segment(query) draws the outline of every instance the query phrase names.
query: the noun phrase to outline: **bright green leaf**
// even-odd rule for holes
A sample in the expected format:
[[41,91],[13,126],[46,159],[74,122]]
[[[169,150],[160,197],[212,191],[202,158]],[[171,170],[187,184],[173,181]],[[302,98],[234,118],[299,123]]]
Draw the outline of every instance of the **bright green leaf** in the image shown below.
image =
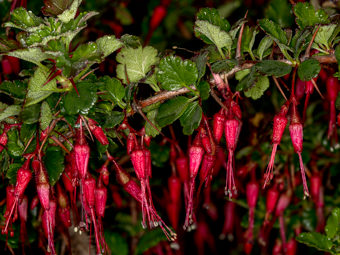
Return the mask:
[[123,48],[118,54],[116,58],[117,62],[119,63],[117,67],[117,77],[127,83],[127,77],[130,82],[137,82],[141,79],[145,77],[147,73],[151,70],[151,67],[157,63],[159,59],[157,56],[157,50],[150,46],[144,47],[146,48],[138,47],[137,49],[129,48]]
[[255,84],[246,91],[244,92],[245,96],[250,97],[255,100],[259,99],[263,94],[269,87],[269,81],[268,77],[264,76],[259,76],[255,82]]
[[24,108],[21,113],[20,116],[20,117],[25,124],[33,124],[39,121],[40,107],[40,105],[39,104],[35,104]]
[[325,230],[327,237],[332,239],[338,232],[339,231],[340,223],[340,208],[335,208],[332,212],[330,216],[328,217],[327,222],[325,228]]
[[331,25],[321,26],[319,29],[315,37],[314,42],[314,43],[323,45],[324,46],[328,49],[330,45],[330,41],[329,41],[333,34],[337,26],[336,24],[329,24]]
[[317,248],[318,250],[325,251],[329,252],[333,244],[326,236],[316,232],[310,232],[308,233],[301,233],[296,239],[296,240],[309,246],[311,246]]
[[0,113],[0,121],[1,121],[9,117],[14,116],[19,114],[21,110],[21,107],[18,105],[11,105],[9,106]]
[[302,30],[303,29],[308,26],[313,26],[319,24],[325,24],[329,23],[328,16],[325,11],[321,9],[317,10],[315,10],[313,6],[309,3],[305,2],[307,3],[298,2],[294,7],[294,12],[296,16],[296,21]]
[[103,126],[103,128],[113,128],[117,125],[121,123],[124,119],[125,117],[124,113],[117,111],[112,111],[110,115],[108,115]]
[[315,59],[308,59],[301,63],[298,68],[298,74],[299,78],[303,81],[308,81],[312,79],[313,78],[317,77],[321,69],[320,63]]
[[158,113],[156,117],[156,121],[160,127],[164,127],[171,124],[181,116],[188,106],[189,100],[187,97],[181,96],[177,97],[169,100],[161,105],[158,111]]
[[26,102],[25,107],[35,104],[43,100],[53,93],[56,88],[56,80],[54,79],[52,80],[48,83],[44,85],[44,84],[47,80],[49,72],[48,73],[48,68],[44,67],[45,66],[41,66],[36,69],[36,70],[33,76],[30,78],[28,86],[28,92],[26,98]]
[[208,99],[210,94],[210,86],[208,82],[206,81],[201,81],[197,86],[198,91],[200,92],[200,96],[203,101]]
[[272,37],[272,38],[285,45],[289,42],[288,41],[286,34],[279,25],[268,19],[263,19],[259,21],[259,24],[262,30]]
[[230,29],[230,25],[229,22],[225,19],[221,18],[221,17],[217,9],[211,8],[201,8],[197,14],[197,18],[195,19],[200,20],[207,21],[213,25],[220,27],[220,29],[226,31],[227,33]]
[[193,101],[195,102],[190,102],[188,106],[181,117],[180,118],[180,122],[183,128],[183,134],[186,135],[191,135],[195,129],[197,129],[200,124],[202,116],[202,109],[197,101]]
[[5,22],[5,27],[15,27],[24,30],[30,28],[39,26],[43,21],[44,20],[38,17],[30,11],[28,11],[24,8],[23,7],[19,7],[11,12],[11,18],[10,22],[6,23]]
[[198,71],[195,63],[189,60],[183,60],[179,57],[173,56],[169,56],[164,58],[160,61],[159,68],[157,75],[157,79],[161,84],[163,89],[170,90],[176,90],[181,88],[190,86],[194,85],[198,77]]
[[195,23],[195,28],[194,28],[196,35],[197,33],[198,38],[201,34],[205,36],[206,37],[201,38],[205,43],[210,44],[215,44],[223,58],[224,56],[222,49],[224,47],[230,52],[232,45],[233,42],[231,37],[228,32],[224,32],[226,31],[220,29],[220,27],[213,25],[207,21],[197,20]]
[[55,184],[59,179],[64,170],[64,156],[62,150],[58,147],[53,146],[49,146],[46,151],[45,155],[43,159],[49,178],[49,181],[51,185],[52,186],[56,185]]
[[22,157],[23,152],[24,150],[24,146],[20,140],[19,138],[18,131],[17,129],[13,129],[7,132],[8,137],[7,150],[11,157]]
[[62,12],[62,13],[58,15],[58,17],[62,22],[66,23],[75,18],[77,11],[82,1],[83,0],[73,0],[73,1],[70,7]]
[[40,65],[40,61],[41,62],[51,57],[52,56],[48,54],[43,52],[40,48],[36,47],[31,47],[33,48],[28,48],[15,50],[10,52],[6,53],[6,55],[19,58],[26,61],[31,62],[37,65]]
[[208,62],[208,56],[209,52],[207,51],[203,51],[203,52],[198,55],[198,56],[193,59],[196,64],[196,65],[198,72],[198,81],[205,75],[207,62]]
[[111,78],[107,76],[105,76],[104,79],[106,84],[106,88],[109,93],[112,97],[115,103],[119,105],[122,109],[124,109],[126,104],[125,103],[122,99],[124,98],[125,94],[125,89],[124,87],[119,80],[115,78]]
[[66,95],[64,99],[64,107],[67,114],[72,115],[80,113],[85,114],[89,113],[88,112],[93,106],[97,100],[97,96],[96,93],[97,89],[95,85],[95,84],[88,82],[81,82],[76,84],[77,87],[79,92],[79,97],[75,90],[73,90],[67,94]]
[[[146,116],[153,125],[159,130],[161,130],[161,128],[155,120],[157,115],[158,109],[153,109],[155,110],[148,111]],[[145,127],[145,131],[147,135],[154,137],[158,135],[160,133],[147,121],[146,120]]]
[[265,17],[273,21],[278,24],[282,27],[289,27],[293,26],[294,18],[291,11],[291,5],[289,4],[287,0],[271,0],[268,6],[265,11]]
[[223,59],[225,60],[221,60],[214,62],[211,66],[211,68],[214,73],[228,72],[233,68],[234,68],[236,64],[237,64],[235,60]]
[[260,41],[259,46],[257,50],[257,55],[261,61],[264,56],[265,52],[272,46],[273,42],[272,38],[268,36],[266,36]]
[[102,53],[104,58],[106,57],[118,49],[122,46],[122,44],[115,36],[111,35],[109,36],[104,36],[96,40],[96,43],[100,52]]
[[11,81],[5,80],[7,81],[3,81],[0,85],[0,92],[3,93],[4,93],[14,98],[23,99],[25,98],[27,85],[24,81],[17,80]]
[[53,115],[49,106],[47,102],[45,101],[44,101],[41,106],[40,114],[40,118],[39,120],[41,129],[44,130],[48,127],[53,118]]
[[291,72],[292,68],[291,66],[285,63],[275,60],[263,60],[255,65],[255,67],[259,72],[269,76],[281,77]]

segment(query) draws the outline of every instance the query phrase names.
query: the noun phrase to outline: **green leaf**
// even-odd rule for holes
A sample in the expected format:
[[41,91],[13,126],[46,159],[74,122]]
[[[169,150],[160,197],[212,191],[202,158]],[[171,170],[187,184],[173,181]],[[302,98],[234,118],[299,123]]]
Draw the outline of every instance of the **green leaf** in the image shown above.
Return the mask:
[[208,82],[206,81],[201,81],[197,86],[198,91],[200,92],[200,96],[203,101],[208,99],[210,95],[210,86]]
[[121,233],[114,232],[105,229],[104,233],[105,237],[105,240],[110,250],[112,255],[128,255],[129,253],[129,248],[126,239],[122,237]]
[[126,105],[124,101],[122,100],[125,96],[125,89],[124,87],[118,79],[114,78],[110,78],[109,76],[105,76],[104,79],[104,80],[106,84],[106,88],[109,93],[113,99],[113,101],[117,104],[123,109],[127,106]]
[[161,105],[158,111],[158,113],[156,117],[156,121],[160,127],[164,127],[171,124],[181,116],[188,106],[189,101],[188,97],[180,96],[169,100]]
[[39,104],[35,104],[24,108],[21,113],[20,116],[20,117],[25,124],[33,124],[39,121],[40,107],[40,105]]
[[54,186],[55,184],[59,179],[64,170],[64,156],[62,151],[59,147],[53,146],[49,146],[46,151],[45,155],[43,159],[49,177],[49,181],[51,186]]
[[46,16],[56,16],[62,13],[72,5],[73,0],[44,0],[44,6],[42,9],[43,14]]
[[339,66],[340,64],[340,43],[335,49],[335,50],[334,54],[336,59],[338,63]]
[[312,34],[310,30],[296,30],[295,34],[291,41],[291,45],[294,51],[294,54],[295,58],[299,58],[300,55],[303,50],[305,50],[308,46],[312,36],[311,34]]
[[125,35],[121,36],[120,40],[125,46],[130,47],[135,49],[142,46],[140,39],[140,38],[134,35],[124,34]]
[[331,248],[332,248],[333,244],[326,236],[316,232],[309,232],[307,233],[302,233],[295,239],[298,241],[307,245],[318,249],[318,250],[330,252]]
[[35,124],[23,124],[20,129],[20,140],[26,145],[28,141],[33,137],[31,136],[35,136],[37,128],[37,125]]
[[289,42],[288,41],[286,34],[281,28],[279,25],[268,19],[263,19],[259,21],[259,24],[262,30],[269,35],[274,39],[275,39],[279,42],[285,45]]
[[256,69],[261,73],[266,74],[264,75],[270,76],[281,77],[291,72],[292,68],[291,66],[285,63],[279,61],[273,60],[263,60],[255,65]]
[[272,38],[268,36],[266,36],[260,41],[259,46],[257,50],[257,54],[260,60],[262,60],[264,56],[266,51],[272,46],[273,42]]
[[340,224],[340,208],[335,208],[332,212],[330,216],[328,217],[327,222],[325,228],[325,230],[327,237],[332,239],[338,233]]
[[117,111],[112,111],[110,115],[108,116],[107,117],[103,126],[103,128],[113,128],[117,125],[121,123],[124,119],[125,116],[124,113]]
[[315,10],[313,6],[309,3],[304,3],[298,2],[294,7],[294,13],[296,17],[296,22],[299,26],[302,30],[303,29],[308,26],[313,26],[319,24],[325,24],[329,23],[328,16],[325,11],[321,9],[317,10]]
[[152,66],[156,64],[160,60],[157,56],[157,50],[150,46],[144,47],[146,48],[138,47],[137,49],[129,48],[123,48],[118,54],[116,58],[117,62],[119,63],[117,67],[117,77],[127,83],[127,76],[129,81],[130,82],[137,82],[141,79],[145,77],[148,72],[150,71]]
[[159,242],[167,240],[164,234],[162,232],[160,228],[157,228],[157,229],[150,231],[146,232],[140,239],[137,245],[135,252],[136,255],[138,255],[142,254],[146,251],[152,247],[156,246]]
[[75,18],[77,11],[82,1],[83,0],[73,0],[72,4],[65,10],[60,14],[59,13],[58,17],[62,22],[66,23]]
[[265,11],[265,17],[273,21],[278,24],[282,27],[290,27],[293,25],[294,19],[293,14],[292,16],[291,6],[288,2],[287,0],[271,0],[268,6]]
[[196,65],[198,72],[198,81],[205,75],[207,62],[208,62],[208,56],[209,52],[207,51],[203,51],[203,52],[198,55],[198,56],[193,58],[193,59],[196,64]]
[[221,60],[214,62],[211,66],[212,70],[214,73],[229,72],[231,70],[236,66],[237,62],[235,60],[223,59],[225,60]]
[[321,69],[320,63],[315,59],[308,59],[301,63],[298,68],[298,74],[299,78],[303,81],[308,81],[312,79],[313,78],[317,77]]
[[[207,21],[198,20],[195,22],[195,26],[194,30],[196,34],[196,36],[202,39],[205,43],[210,44],[215,44],[220,53],[222,57],[225,57],[221,49],[225,47],[230,53],[232,45],[233,42],[231,37],[228,32],[224,32],[226,31],[220,29],[220,27],[213,25]],[[204,37],[200,37],[200,35],[204,35]]]
[[[255,67],[254,67],[250,69],[247,69],[237,72],[238,77],[235,76],[236,79],[240,81],[236,87],[237,92],[238,91],[242,91],[247,89],[254,85],[256,78]],[[249,72],[248,74],[246,73]]]
[[253,53],[252,55],[252,50],[255,40],[255,38],[258,32],[255,28],[252,28],[248,26],[245,26],[243,32],[242,41],[241,46],[242,52],[247,52],[251,54],[252,57]]
[[73,90],[67,94],[66,95],[64,99],[64,107],[67,114],[72,115],[80,113],[85,114],[87,114],[89,111],[93,106],[97,100],[97,96],[96,93],[97,89],[95,84],[94,83],[86,82],[80,82],[75,85],[77,86],[79,93],[79,97],[77,94],[75,90]]
[[264,76],[259,76],[255,82],[255,84],[246,91],[244,92],[245,96],[250,97],[255,100],[259,99],[263,94],[269,87],[269,81],[268,77]]
[[47,81],[48,75],[48,69],[43,66],[39,66],[34,73],[34,75],[30,78],[28,86],[28,92],[26,98],[26,102],[25,107],[35,104],[45,99],[46,98],[55,91],[56,87],[56,80],[54,79],[45,85],[43,84]]
[[[158,111],[158,109],[155,109],[151,111],[148,111],[146,116],[154,125],[154,126],[158,128],[158,130],[161,130],[161,127],[156,122],[156,118]],[[146,120],[145,127],[145,131],[147,135],[154,137],[158,135],[160,133],[147,121]]]
[[108,36],[104,36],[96,40],[96,43],[98,46],[99,51],[102,53],[104,58],[108,56],[115,51],[121,47],[122,47],[122,43],[116,38],[112,35]]
[[88,42],[90,43],[80,45],[73,53],[72,58],[72,62],[76,62],[82,60],[88,60],[95,61],[99,61],[100,53],[99,53],[97,44],[94,42]]
[[45,101],[44,101],[41,106],[40,114],[40,118],[39,120],[41,129],[44,130],[48,127],[53,118],[53,116],[50,108],[47,102]]
[[328,49],[329,49],[330,43],[330,39],[332,36],[337,26],[336,24],[329,24],[331,25],[321,26],[319,29],[315,37],[314,42],[314,43],[323,45],[324,46]]
[[22,164],[18,163],[13,163],[11,164],[10,164],[8,169],[6,173],[6,177],[9,179],[9,183],[14,185],[15,183],[16,185],[17,173],[20,168],[21,168]]
[[9,117],[14,116],[19,114],[21,110],[21,107],[18,105],[11,105],[9,106],[0,113],[0,121],[1,121]]
[[6,53],[6,55],[19,58],[26,61],[31,62],[37,65],[40,65],[40,61],[41,62],[51,57],[52,56],[48,54],[43,52],[40,48],[36,47],[29,48],[21,49],[20,49]]
[[3,81],[0,85],[0,92],[3,93],[4,93],[14,98],[23,99],[25,98],[27,85],[24,81],[16,80],[12,81]]
[[13,27],[18,28],[22,30],[26,30],[26,29],[39,26],[43,21],[44,20],[40,18],[35,15],[30,11],[28,11],[24,8],[23,7],[19,7],[11,12],[11,18],[10,22],[5,23],[4,26],[7,27]]
[[202,116],[202,109],[197,101],[189,102],[188,106],[181,117],[180,118],[180,122],[183,128],[183,134],[186,135],[191,135],[195,129],[197,129],[200,124]]
[[197,20],[207,21],[213,25],[220,27],[220,29],[227,32],[229,31],[231,26],[227,20],[222,18],[219,13],[217,9],[211,8],[201,8],[197,14]]
[[198,71],[195,63],[189,60],[183,60],[179,57],[173,56],[167,56],[160,61],[159,68],[157,75],[157,79],[161,84],[163,89],[170,90],[175,90],[193,85],[194,85],[198,77]]
[[8,131],[7,136],[8,134],[8,139],[7,148],[8,152],[11,157],[22,157],[23,152],[24,150],[24,146],[20,140],[19,138],[18,131],[19,130],[16,129]]

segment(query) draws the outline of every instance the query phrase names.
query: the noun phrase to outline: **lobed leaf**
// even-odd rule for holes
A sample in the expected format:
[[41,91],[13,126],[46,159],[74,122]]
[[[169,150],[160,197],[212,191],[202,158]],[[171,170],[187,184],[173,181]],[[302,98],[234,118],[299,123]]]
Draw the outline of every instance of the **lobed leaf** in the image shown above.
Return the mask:
[[294,6],[294,13],[296,17],[296,22],[302,30],[303,28],[310,26],[314,26],[318,24],[325,24],[329,23],[328,16],[325,11],[321,9],[317,10],[315,10],[313,6],[309,3],[305,3],[299,2]]

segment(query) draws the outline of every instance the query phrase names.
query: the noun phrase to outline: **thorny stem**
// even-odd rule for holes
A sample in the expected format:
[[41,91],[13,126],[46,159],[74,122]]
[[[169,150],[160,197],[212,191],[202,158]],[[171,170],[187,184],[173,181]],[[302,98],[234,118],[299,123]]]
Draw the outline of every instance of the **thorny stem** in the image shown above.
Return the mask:
[[[245,23],[243,23],[241,27],[238,39],[236,53],[236,59],[240,59],[241,57],[241,53],[242,39],[244,28]],[[244,19],[246,19],[248,12],[248,10],[245,15]]]
[[313,85],[322,99],[324,99],[324,97],[320,91],[315,81],[313,80],[315,79],[311,79],[311,81]]
[[284,98],[285,98],[286,101],[288,101],[288,100],[283,91],[279,83],[278,82],[277,78],[273,76],[272,77],[273,79],[275,84]]
[[309,57],[310,55],[310,51],[315,38],[318,31],[320,27],[320,25],[319,25],[314,33],[312,38],[311,41],[310,41],[308,46],[305,52],[305,54],[303,58],[305,59]]

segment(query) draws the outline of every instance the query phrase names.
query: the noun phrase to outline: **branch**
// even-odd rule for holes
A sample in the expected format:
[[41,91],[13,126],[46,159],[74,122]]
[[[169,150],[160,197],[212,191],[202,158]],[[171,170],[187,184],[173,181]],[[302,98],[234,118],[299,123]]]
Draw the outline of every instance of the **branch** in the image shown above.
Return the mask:
[[[171,91],[164,91],[160,92],[154,96],[151,97],[141,101],[137,101],[136,107],[133,107],[136,109],[132,109],[127,115],[127,116],[131,116],[137,112],[137,107],[141,109],[158,102],[162,102],[171,98],[191,92],[188,88],[182,88],[177,90]],[[249,61],[236,66],[230,70],[230,71],[220,75],[223,79],[227,78],[228,79],[234,76],[236,72],[246,69],[250,68],[258,62],[256,61]],[[317,60],[322,64],[330,64],[337,63],[337,61],[334,54],[329,54],[331,55],[321,56],[313,56],[311,57]],[[279,61],[290,65],[294,65],[291,61],[284,59],[280,60],[277,61]],[[192,86],[190,88],[195,91],[196,91],[196,87]],[[210,83],[214,83],[213,79]]]

